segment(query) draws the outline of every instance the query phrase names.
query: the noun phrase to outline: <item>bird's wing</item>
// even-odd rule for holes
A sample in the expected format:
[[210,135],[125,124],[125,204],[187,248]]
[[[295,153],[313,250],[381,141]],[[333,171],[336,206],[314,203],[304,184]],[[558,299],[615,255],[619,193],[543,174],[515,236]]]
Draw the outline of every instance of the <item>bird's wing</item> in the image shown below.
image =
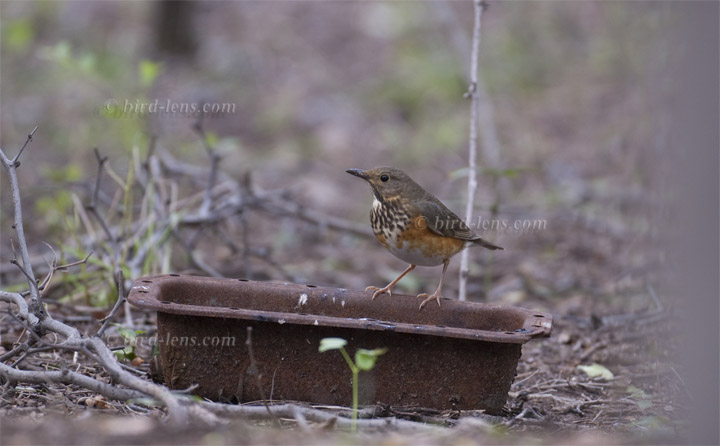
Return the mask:
[[467,241],[479,244],[479,245],[492,250],[504,249],[483,239],[472,231],[465,222],[441,203],[430,201],[423,201],[418,204],[418,209],[421,215],[425,218],[428,229],[435,234]]

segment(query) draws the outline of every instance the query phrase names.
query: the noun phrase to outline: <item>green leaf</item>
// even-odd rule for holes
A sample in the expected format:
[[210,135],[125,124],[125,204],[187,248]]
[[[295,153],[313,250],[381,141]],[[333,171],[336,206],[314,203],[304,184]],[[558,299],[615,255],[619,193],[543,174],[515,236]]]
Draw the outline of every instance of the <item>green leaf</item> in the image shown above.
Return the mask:
[[640,410],[645,410],[653,405],[652,398],[643,390],[632,385],[629,385],[626,389],[627,393],[629,393],[631,399],[635,400]]
[[501,169],[489,168],[485,168],[481,170],[483,174],[496,177],[501,177],[514,178],[525,169],[518,168],[514,169]]
[[117,328],[118,334],[120,334],[125,340],[130,341],[134,340],[138,334],[143,334],[146,332],[143,330],[134,330],[123,326],[119,324],[114,324]]
[[148,407],[157,407],[161,405],[159,402],[151,398],[138,398],[134,399],[128,400],[128,403],[132,403],[145,406]]
[[206,132],[205,138],[206,142],[206,143],[209,147],[214,148],[218,145],[219,141],[219,138],[217,134],[213,132]]
[[449,174],[449,178],[450,180],[454,180],[468,176],[470,169],[467,167],[463,167],[458,169],[454,170]]
[[645,399],[649,398],[649,397],[646,392],[636,386],[630,385],[626,388],[626,392],[633,398],[638,399]]
[[5,43],[10,49],[19,51],[25,49],[33,38],[35,33],[31,21],[20,19],[11,22],[5,26],[4,35]]
[[584,372],[591,378],[600,377],[607,380],[612,380],[614,377],[613,373],[608,369],[600,364],[595,363],[591,365],[578,365],[577,368]]
[[97,60],[96,56],[92,53],[87,52],[83,54],[77,58],[76,64],[81,70],[88,73],[92,73],[96,70]]
[[331,350],[337,350],[342,348],[347,345],[347,341],[341,338],[334,338],[325,338],[321,339],[319,348],[319,352],[323,352]]
[[[478,167],[476,169],[479,174],[494,177],[500,177],[515,178],[520,174],[530,170],[529,168],[516,168],[498,169],[486,167]],[[449,179],[454,180],[468,176],[470,169],[467,167],[463,167],[450,172]]]
[[651,430],[662,429],[667,426],[670,421],[667,417],[661,416],[647,416],[640,419],[633,424],[644,427]]
[[82,180],[84,173],[81,167],[76,164],[71,164],[64,168],[55,168],[44,166],[42,170],[44,175],[50,180],[56,182],[76,182]]
[[129,361],[131,361],[136,358],[135,350],[133,346],[128,346],[123,349],[125,359]]
[[136,334],[134,330],[125,327],[119,324],[114,324],[117,328],[117,332],[126,340],[130,340],[136,338]]
[[140,81],[141,86],[146,88],[151,86],[159,75],[161,71],[162,67],[162,63],[158,62],[154,62],[149,60],[144,60],[139,63],[138,69]]
[[641,400],[637,401],[637,406],[638,404],[639,409],[644,411],[650,407],[652,407],[653,403],[651,400]]
[[44,53],[48,59],[52,60],[59,63],[65,63],[69,62],[72,56],[72,52],[70,44],[66,41],[60,41],[54,46],[48,47]]
[[371,350],[361,349],[357,349],[355,356],[355,361],[357,368],[364,371],[368,371],[373,368],[378,357],[389,350],[386,348],[379,348]]

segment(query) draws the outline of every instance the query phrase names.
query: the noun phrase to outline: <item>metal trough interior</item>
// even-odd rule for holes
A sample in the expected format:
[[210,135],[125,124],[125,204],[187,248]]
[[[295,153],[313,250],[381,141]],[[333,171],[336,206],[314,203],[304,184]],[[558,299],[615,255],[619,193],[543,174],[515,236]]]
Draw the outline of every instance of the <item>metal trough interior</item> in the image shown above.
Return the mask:
[[[549,336],[553,320],[548,313],[444,299],[440,308],[433,301],[419,311],[417,297],[404,295],[382,295],[372,301],[368,292],[285,283],[256,282],[243,279],[219,279],[171,274],[137,279],[128,297],[132,305],[157,311],[160,362],[166,384],[173,389],[184,389],[197,384],[195,394],[218,401],[245,402],[264,398],[349,406],[352,398],[351,373],[339,352],[318,353],[319,341],[325,337],[343,337],[349,342],[347,348],[352,358],[355,348],[388,347],[388,352],[379,359],[374,369],[360,374],[360,404],[378,403],[441,409],[484,409],[490,413],[499,413],[504,405],[520,357],[522,344],[534,338]],[[252,344],[256,367],[252,366],[245,341],[248,326],[253,327]],[[256,384],[260,372],[262,385]]]

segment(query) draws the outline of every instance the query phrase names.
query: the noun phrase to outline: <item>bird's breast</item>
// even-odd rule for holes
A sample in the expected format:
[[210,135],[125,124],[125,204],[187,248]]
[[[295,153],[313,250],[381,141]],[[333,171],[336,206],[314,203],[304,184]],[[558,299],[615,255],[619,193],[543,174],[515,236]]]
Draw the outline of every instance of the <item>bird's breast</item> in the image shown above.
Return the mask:
[[410,217],[398,201],[388,201],[382,202],[375,199],[370,213],[371,225],[376,238],[388,249],[397,242],[398,235],[408,227],[410,223]]
[[466,245],[465,241],[439,235],[430,231],[425,220],[422,216],[412,217],[398,202],[378,202],[373,204],[370,216],[373,232],[382,245],[397,257],[409,263],[424,266],[433,266],[438,265],[461,251]]

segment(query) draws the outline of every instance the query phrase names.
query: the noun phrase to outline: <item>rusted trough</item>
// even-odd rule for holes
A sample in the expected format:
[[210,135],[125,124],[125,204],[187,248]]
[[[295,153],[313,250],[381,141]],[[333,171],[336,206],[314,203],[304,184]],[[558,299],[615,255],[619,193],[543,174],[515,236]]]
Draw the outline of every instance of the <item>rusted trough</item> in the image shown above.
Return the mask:
[[[170,274],[137,279],[129,295],[129,301],[136,306],[157,311],[159,357],[166,384],[173,389],[184,389],[196,384],[195,394],[217,401],[246,402],[266,398],[348,406],[352,400],[351,373],[339,352],[318,353],[319,340],[326,337],[341,337],[348,341],[348,351],[353,357],[355,348],[388,348],[388,352],[379,359],[374,370],[360,373],[360,403],[444,409],[484,409],[489,413],[500,413],[515,375],[522,344],[532,339],[549,336],[552,326],[552,315],[542,312],[444,299],[440,308],[434,302],[419,311],[417,298],[405,295],[380,296],[373,302],[367,292],[287,283],[258,282],[241,279],[220,279]],[[252,344],[256,367],[251,364],[246,343],[248,325],[253,327]],[[257,384],[257,372],[262,375],[262,387]]]

